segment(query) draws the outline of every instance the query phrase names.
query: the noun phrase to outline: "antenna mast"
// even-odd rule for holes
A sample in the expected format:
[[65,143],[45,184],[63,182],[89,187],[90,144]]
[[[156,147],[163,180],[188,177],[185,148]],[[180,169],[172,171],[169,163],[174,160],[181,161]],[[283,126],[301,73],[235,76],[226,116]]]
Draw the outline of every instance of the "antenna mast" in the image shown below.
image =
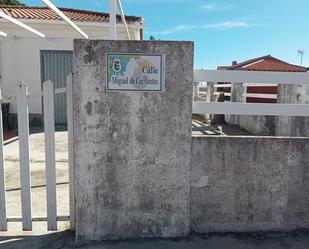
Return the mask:
[[305,50],[303,49],[299,49],[298,52],[298,56],[302,57],[301,58],[300,65],[301,67],[303,63],[303,59],[305,52]]

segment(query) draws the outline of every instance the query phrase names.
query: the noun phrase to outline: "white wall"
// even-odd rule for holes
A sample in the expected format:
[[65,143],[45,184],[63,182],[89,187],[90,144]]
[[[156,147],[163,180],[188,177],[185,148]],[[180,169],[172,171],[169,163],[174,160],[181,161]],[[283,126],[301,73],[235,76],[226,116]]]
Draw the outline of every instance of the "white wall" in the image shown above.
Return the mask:
[[[29,85],[29,92],[37,92],[41,91],[40,52],[40,50],[73,50],[73,39],[82,39],[82,37],[72,28],[63,22],[59,21],[47,22],[30,21],[24,20],[25,23],[45,34],[47,38],[43,39],[14,25],[1,20],[0,23],[0,30],[9,34],[8,38],[0,38],[0,86],[2,90],[2,95],[7,96],[16,95],[16,88],[18,83],[22,80]],[[108,39],[108,25],[100,23],[77,23],[89,36],[90,39]],[[29,105],[29,113],[42,114],[42,106],[40,96],[35,98],[30,98]],[[129,25],[131,35],[133,39],[139,40],[141,25]],[[118,39],[127,39],[122,25],[118,25]],[[16,103],[11,103],[10,110],[11,113],[16,113]]]

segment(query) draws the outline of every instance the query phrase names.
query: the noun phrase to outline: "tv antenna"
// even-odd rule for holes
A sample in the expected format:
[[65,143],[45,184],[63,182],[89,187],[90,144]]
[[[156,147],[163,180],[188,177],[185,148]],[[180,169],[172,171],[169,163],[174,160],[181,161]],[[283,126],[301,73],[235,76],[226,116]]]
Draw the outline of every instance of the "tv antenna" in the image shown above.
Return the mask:
[[303,49],[299,49],[298,52],[298,56],[302,57],[301,58],[300,64],[302,67],[303,62],[303,58],[305,53],[305,50]]

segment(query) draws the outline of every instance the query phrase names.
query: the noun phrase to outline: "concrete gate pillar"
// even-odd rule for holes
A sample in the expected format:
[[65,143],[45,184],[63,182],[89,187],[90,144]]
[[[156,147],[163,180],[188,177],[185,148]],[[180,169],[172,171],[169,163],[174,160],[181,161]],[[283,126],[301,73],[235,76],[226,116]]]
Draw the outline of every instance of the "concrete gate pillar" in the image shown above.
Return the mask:
[[[295,136],[300,137],[304,136],[309,136],[309,117],[289,117],[280,116],[276,117],[276,121],[277,119],[276,126],[276,136]],[[278,96],[277,101],[278,103],[293,104],[305,104],[305,87],[302,85],[290,85],[278,84]]]
[[[139,238],[146,237],[167,237],[186,236],[189,232],[189,206],[191,139],[192,93],[193,79],[193,42],[133,41],[95,41],[75,40],[74,45],[74,67],[73,86],[74,108],[75,178],[76,220],[76,233],[77,239],[97,240]],[[106,90],[107,53],[132,53],[165,55],[165,90],[161,92],[128,91],[118,92],[110,92]]]
[[[240,102],[240,103],[244,102],[243,92],[244,94],[243,87],[243,83],[232,83],[231,92],[230,102]],[[225,115],[225,119],[227,123],[236,125],[240,125],[240,121],[241,117],[240,115]]]

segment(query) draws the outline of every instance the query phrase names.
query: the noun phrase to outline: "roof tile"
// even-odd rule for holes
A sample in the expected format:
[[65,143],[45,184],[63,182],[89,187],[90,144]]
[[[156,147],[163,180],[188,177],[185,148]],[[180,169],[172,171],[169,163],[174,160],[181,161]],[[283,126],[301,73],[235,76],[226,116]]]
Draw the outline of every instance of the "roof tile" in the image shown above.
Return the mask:
[[271,55],[267,55],[267,56],[260,57],[253,59],[240,63],[237,64],[233,66],[221,66],[217,68],[220,70],[235,70],[254,71],[265,71],[286,72],[306,72],[309,70],[306,68],[301,66],[290,64],[286,62],[273,57]]
[[[61,20],[61,17],[57,15],[57,14],[47,7],[38,7],[18,6],[14,6],[0,5],[0,11],[2,11],[6,14],[14,18],[19,19],[47,20]],[[88,22],[109,22],[109,13],[98,12],[83,10],[67,8],[59,8],[65,15],[73,21]],[[137,22],[142,23],[142,18],[135,16],[126,16],[127,23]],[[117,21],[120,23],[121,19],[120,15],[117,15]]]

